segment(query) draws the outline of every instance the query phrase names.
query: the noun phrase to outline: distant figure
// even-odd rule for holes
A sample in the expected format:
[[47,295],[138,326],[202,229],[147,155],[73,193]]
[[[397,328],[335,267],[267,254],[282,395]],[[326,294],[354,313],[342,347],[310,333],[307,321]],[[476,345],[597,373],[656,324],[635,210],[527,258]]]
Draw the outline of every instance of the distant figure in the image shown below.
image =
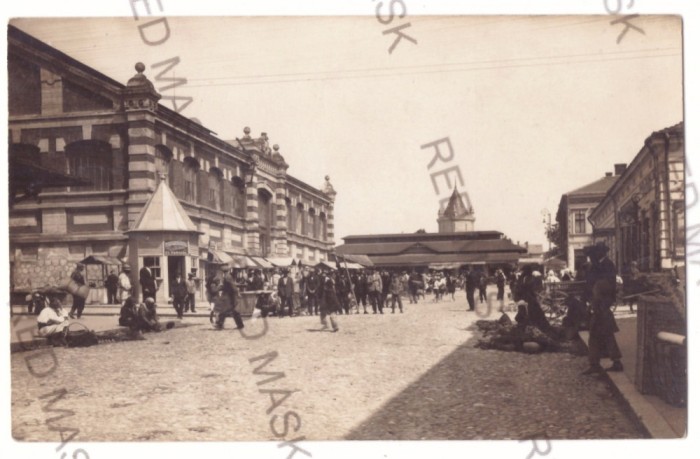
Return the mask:
[[381,301],[381,297],[383,289],[382,279],[378,271],[372,271],[368,278],[368,289],[369,297],[373,312],[375,315],[378,311],[383,315],[383,305]]
[[187,291],[187,286],[180,273],[178,272],[171,286],[171,297],[173,302],[173,306],[179,319],[183,318],[184,309],[187,301],[188,292]]
[[118,304],[118,298],[117,294],[119,285],[119,279],[113,270],[111,270],[105,281],[105,285],[107,292],[107,304]]
[[145,301],[146,298],[150,297],[155,299],[156,295],[157,288],[156,284],[155,279],[149,267],[143,266],[139,272],[139,280],[141,287],[142,293],[142,297]]
[[[73,303],[69,315],[70,318],[75,318],[77,313],[77,319],[81,318],[85,305],[85,299],[78,295],[73,294]],[[75,269],[70,276],[73,281],[79,286],[85,285],[85,280],[83,274],[84,266],[78,262]]]
[[476,290],[479,286],[480,282],[480,278],[478,273],[476,270],[469,268],[466,275],[466,293],[467,299],[469,306],[468,311],[475,311],[475,302],[474,295]]
[[237,303],[238,291],[234,280],[230,272],[231,268],[227,265],[222,265],[221,269],[222,273],[222,283],[216,288],[220,295],[215,298],[215,314],[216,318],[215,329],[223,329],[225,320],[228,315],[232,315],[238,329],[245,328],[240,314],[237,310]]
[[399,307],[400,313],[403,313],[403,307],[402,302],[401,295],[403,288],[402,278],[395,274],[391,277],[390,286],[390,293],[392,297],[391,310],[392,308],[392,314],[395,313],[395,308],[397,301]]
[[333,277],[326,273],[321,274],[322,289],[323,295],[320,310],[320,319],[324,329],[328,328],[326,317],[330,320],[333,332],[337,332],[339,329],[337,321],[336,323],[335,315],[340,307],[337,297],[337,294]]
[[126,264],[122,265],[122,270],[118,277],[119,277],[119,300],[120,302],[124,301],[131,296],[132,292],[132,286],[130,278],[130,266]]
[[285,308],[287,308],[287,313],[289,317],[293,317],[294,313],[293,299],[294,291],[293,279],[289,275],[289,271],[285,268],[282,272],[282,276],[278,280],[276,285],[280,301],[279,317],[284,317],[285,312]]
[[187,300],[185,304],[185,313],[190,309],[192,313],[196,313],[195,305],[196,301],[195,296],[197,289],[197,284],[194,273],[189,273],[188,278],[186,282],[187,290]]
[[479,273],[479,293],[480,303],[482,303],[487,300],[486,293],[487,286],[488,282],[488,278],[482,273]]
[[504,301],[504,294],[506,279],[505,275],[501,269],[498,269],[496,272],[497,298],[498,301]]

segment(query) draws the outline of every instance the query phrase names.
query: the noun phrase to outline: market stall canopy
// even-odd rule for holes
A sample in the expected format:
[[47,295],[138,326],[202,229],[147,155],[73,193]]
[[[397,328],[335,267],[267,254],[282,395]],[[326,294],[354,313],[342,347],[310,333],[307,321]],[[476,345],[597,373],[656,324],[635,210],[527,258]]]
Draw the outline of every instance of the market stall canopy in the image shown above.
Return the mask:
[[544,266],[548,269],[561,270],[567,267],[567,263],[563,260],[557,257],[553,257],[546,260],[545,259]]
[[332,270],[336,270],[336,268],[335,264],[327,261],[321,261],[314,266],[328,269]]
[[82,264],[87,265],[114,265],[121,266],[123,262],[117,258],[105,256],[91,255],[79,262]]
[[246,257],[241,255],[231,255],[223,251],[217,250],[210,250],[208,254],[207,261],[212,264],[223,265],[228,264],[233,268],[237,268],[258,267]]
[[444,270],[457,269],[461,267],[463,265],[460,263],[432,263],[429,265],[429,269],[438,270]]
[[532,265],[542,265],[543,261],[544,260],[540,257],[530,257],[526,258],[521,258],[517,261],[519,266]]
[[268,261],[272,264],[277,267],[284,268],[296,265],[296,261],[294,258],[290,257],[276,257],[274,258],[267,258],[267,262]]
[[275,267],[274,265],[265,259],[260,257],[248,257],[256,263],[258,268],[259,267],[265,269],[270,269]]
[[337,254],[335,257],[341,260],[345,260],[348,262],[352,262],[363,266],[364,267],[370,267],[374,265],[367,255],[357,254]]

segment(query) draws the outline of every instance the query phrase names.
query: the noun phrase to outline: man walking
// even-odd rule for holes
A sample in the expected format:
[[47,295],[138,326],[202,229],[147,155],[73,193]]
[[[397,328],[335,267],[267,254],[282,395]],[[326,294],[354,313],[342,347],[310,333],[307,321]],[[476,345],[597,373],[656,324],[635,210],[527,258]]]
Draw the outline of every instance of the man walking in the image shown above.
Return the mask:
[[195,306],[195,296],[197,288],[197,284],[195,278],[195,273],[188,273],[188,280],[186,281],[187,293],[187,300],[185,304],[185,313],[190,309],[192,313],[196,313]]
[[171,287],[173,306],[179,319],[183,319],[183,314],[188,294],[187,290],[187,286],[180,273],[178,272],[174,281]]
[[361,303],[363,307],[364,314],[368,314],[367,307],[367,302],[368,284],[367,277],[364,271],[353,275],[352,282],[354,286],[354,290],[357,303],[357,312],[359,315],[359,307]]
[[[238,293],[234,279],[230,272],[230,266],[226,265],[222,265],[221,269],[222,273],[222,282],[216,289],[221,292],[218,299],[224,307],[221,309],[217,310],[215,327],[219,330],[223,328],[226,317],[231,314],[236,324],[236,329],[243,329],[244,325],[241,317],[237,310],[237,301]],[[217,304],[215,301],[215,309]]]
[[119,279],[113,270],[111,270],[105,281],[105,285],[107,292],[107,303],[111,305],[112,304],[118,304],[118,300],[117,293],[119,285]]
[[328,328],[326,317],[330,320],[333,332],[337,332],[339,329],[335,316],[340,306],[337,298],[337,294],[333,277],[327,273],[323,272],[321,274],[321,284],[322,298],[320,308],[320,319],[324,330]]
[[319,277],[315,271],[311,271],[307,278],[306,285],[308,315],[318,315],[319,313],[318,297],[319,283]]
[[477,271],[469,267],[466,276],[466,293],[467,299],[469,306],[469,311],[475,311],[475,302],[474,295],[476,290],[479,285],[479,277]]
[[288,269],[282,269],[282,277],[279,278],[277,285],[278,293],[280,300],[280,305],[279,318],[284,317],[285,308],[287,308],[289,317],[293,317],[293,299],[294,291],[293,280],[290,278]]
[[622,356],[614,335],[619,330],[616,324],[613,313],[610,309],[616,299],[616,267],[608,256],[609,249],[604,243],[600,242],[587,249],[592,268],[588,271],[587,284],[587,293],[590,299],[592,314],[589,329],[589,368],[581,374],[594,374],[603,372],[600,362],[601,357],[605,354],[613,361],[612,365],[606,371],[622,372],[623,368],[621,360]]
[[382,279],[378,271],[371,271],[371,272],[368,278],[368,288],[369,298],[372,308],[374,315],[379,311],[382,315],[383,313],[381,299],[382,292],[383,290]]

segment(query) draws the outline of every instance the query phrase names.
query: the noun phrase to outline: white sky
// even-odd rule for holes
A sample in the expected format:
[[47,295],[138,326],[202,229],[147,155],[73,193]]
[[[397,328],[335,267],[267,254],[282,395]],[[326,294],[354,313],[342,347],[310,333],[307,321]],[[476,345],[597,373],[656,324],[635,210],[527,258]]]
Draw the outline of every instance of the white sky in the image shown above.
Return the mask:
[[[16,26],[124,84],[134,73],[134,62],[143,61],[156,88],[166,85],[153,80],[160,70],[151,66],[175,56],[181,60],[169,75],[187,78],[187,84],[162,92],[164,96],[191,96],[193,101],[181,114],[196,117],[225,140],[240,136],[245,125],[256,135],[265,130],[289,162],[291,174],[318,187],[327,173],[338,192],[336,208],[336,237],[383,232],[437,231],[436,216],[439,200],[450,195],[444,176],[436,177],[440,194],[436,196],[429,173],[458,165],[476,213],[476,230],[501,230],[515,241],[544,243],[542,208],[555,214],[560,195],[602,177],[617,162],[630,162],[650,133],[682,120],[682,58],[681,23],[677,17],[643,17],[633,21],[645,34],[630,30],[619,45],[616,41],[624,26],[610,24],[610,16],[510,17],[400,17],[383,27],[375,17],[227,17],[167,18],[171,36],[160,45],[148,46],[141,37],[138,27],[155,18],[27,19],[12,21]],[[419,146],[448,136],[454,148],[454,160],[426,169],[434,151]],[[410,21],[404,32],[417,40],[417,45],[403,39],[390,55],[388,49],[394,39],[380,32]],[[142,30],[151,42],[166,36],[160,23]]]

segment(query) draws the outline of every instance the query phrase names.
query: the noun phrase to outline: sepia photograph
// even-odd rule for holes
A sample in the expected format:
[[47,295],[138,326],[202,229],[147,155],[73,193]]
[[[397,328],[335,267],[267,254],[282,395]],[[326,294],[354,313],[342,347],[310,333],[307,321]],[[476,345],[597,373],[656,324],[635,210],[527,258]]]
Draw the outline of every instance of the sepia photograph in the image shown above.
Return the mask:
[[373,442],[378,452],[389,441],[515,440],[518,457],[546,457],[557,440],[682,440],[688,437],[688,298],[687,243],[699,230],[685,215],[699,200],[686,158],[684,81],[684,18],[677,14],[637,14],[633,2],[602,2],[596,14],[515,15],[424,14],[409,0],[365,2],[366,15],[169,15],[167,2],[123,2],[121,16],[20,16],[7,18],[7,226],[4,292],[10,323],[8,440],[22,446],[46,442],[46,457],[89,458],[92,442],[156,446],[165,442],[264,442],[271,457],[334,457],[318,442]]

